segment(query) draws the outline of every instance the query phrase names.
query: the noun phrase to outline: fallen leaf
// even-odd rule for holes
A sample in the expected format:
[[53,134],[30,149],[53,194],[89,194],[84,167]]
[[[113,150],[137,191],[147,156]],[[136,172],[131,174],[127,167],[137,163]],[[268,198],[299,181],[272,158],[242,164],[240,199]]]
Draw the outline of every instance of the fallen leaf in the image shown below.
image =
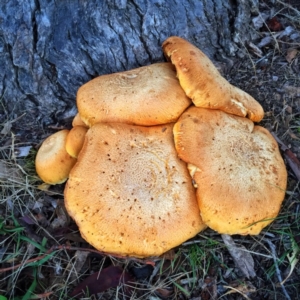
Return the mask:
[[256,274],[254,268],[254,261],[251,255],[246,249],[244,246],[242,246],[238,247],[233,240],[231,236],[223,234],[222,238],[226,246],[234,261],[236,268],[238,268],[246,278],[256,277]]
[[99,293],[103,292],[110,288],[117,287],[122,284],[124,284],[124,292],[129,295],[130,290],[127,285],[131,282],[132,284],[133,279],[129,273],[125,271],[120,267],[116,266],[110,266],[105,268],[98,272],[91,275],[81,282],[73,291],[70,296],[73,297],[81,297],[86,294],[90,296]]
[[267,21],[268,15],[263,13],[258,13],[260,14],[252,19],[252,23],[254,27],[257,31],[259,29],[264,26],[266,19]]
[[7,121],[9,122],[4,123],[3,127],[0,133],[0,134],[5,135],[9,134],[11,131],[12,126],[12,122],[11,121]]
[[41,183],[43,184],[38,185],[37,189],[41,190],[42,191],[48,191],[51,186],[52,185],[45,183]]
[[288,133],[292,139],[300,140],[300,138],[289,129],[288,132]]
[[171,297],[171,296],[174,292],[175,291],[171,288],[159,288],[155,289],[155,292],[160,298],[165,299]]
[[290,63],[292,62],[297,55],[298,54],[298,50],[294,48],[291,48],[287,49],[287,51],[286,60]]
[[271,36],[267,36],[263,38],[262,38],[260,42],[258,43],[257,47],[262,48],[267,46],[273,43],[274,42],[274,38]]
[[69,216],[66,211],[63,204],[59,202],[55,210],[56,216],[53,220],[50,225],[51,228],[55,230],[59,228],[65,227],[69,224],[70,220],[69,221]]
[[254,54],[259,57],[262,57],[263,55],[263,53],[261,49],[251,42],[248,43],[250,44],[248,44],[251,49],[252,49]]
[[24,116],[25,116],[26,113],[24,113],[24,114],[12,120],[10,120],[5,123],[4,124],[2,129],[0,133],[1,134],[6,135],[10,133],[11,132],[12,124],[19,120],[20,119]]
[[27,157],[29,154],[32,147],[33,146],[24,146],[22,147],[18,147],[15,149],[15,153],[16,157]]
[[291,106],[287,105],[286,107],[286,111],[291,114],[292,114],[293,111]]
[[279,31],[283,29],[283,27],[278,18],[276,16],[266,21],[266,25],[268,26],[269,30],[274,31]]

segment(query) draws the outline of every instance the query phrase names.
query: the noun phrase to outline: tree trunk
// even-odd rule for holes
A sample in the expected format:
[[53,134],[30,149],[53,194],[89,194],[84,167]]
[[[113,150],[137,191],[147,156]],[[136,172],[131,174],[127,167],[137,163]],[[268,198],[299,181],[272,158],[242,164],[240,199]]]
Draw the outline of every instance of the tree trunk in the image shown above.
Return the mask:
[[62,119],[76,114],[75,93],[81,85],[99,75],[126,70],[164,60],[161,45],[166,38],[172,35],[177,35],[187,39],[201,49],[212,59],[217,56],[223,58],[241,54],[242,45],[253,38],[250,23],[252,14],[258,14],[258,0],[238,0],[234,1],[214,0],[115,0],[111,1],[89,0],[67,0],[63,1],[43,0],[2,0],[0,6],[0,92],[2,104],[0,111],[2,117],[16,118],[26,110],[25,119],[46,125],[59,123]]

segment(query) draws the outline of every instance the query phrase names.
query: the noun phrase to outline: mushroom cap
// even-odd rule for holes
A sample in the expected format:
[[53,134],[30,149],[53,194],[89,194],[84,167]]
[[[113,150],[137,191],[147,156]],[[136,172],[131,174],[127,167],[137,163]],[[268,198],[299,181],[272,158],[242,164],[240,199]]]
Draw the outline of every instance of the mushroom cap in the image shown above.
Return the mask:
[[36,155],[35,162],[36,171],[39,177],[45,182],[53,185],[62,183],[67,180],[70,171],[75,164],[76,163],[76,159],[70,156],[67,152],[65,148],[66,140],[69,130],[61,130],[47,137],[43,142]]
[[178,158],[174,145],[172,130],[174,124],[146,127],[115,123],[98,123],[90,128],[86,135],[85,143],[79,155],[77,164],[72,170],[64,191],[66,208],[71,217],[75,220],[84,239],[98,249],[105,252],[138,257],[157,256],[189,239],[206,227],[201,219],[194,189],[185,163]]
[[169,63],[158,63],[123,72],[100,76],[90,81],[79,88],[77,95],[77,104],[78,110],[83,121],[90,126],[100,122],[116,122],[148,126],[168,123],[176,121],[185,109],[191,104],[191,100],[186,96],[179,84],[174,67]]
[[248,119],[227,114],[222,111],[191,107],[183,114],[174,127],[174,136],[176,149],[180,158],[189,164],[190,173],[197,186],[197,197],[202,218],[209,227],[223,234],[257,234],[277,216],[284,198],[287,179],[287,172],[277,144],[273,137],[264,127],[254,126],[253,122]]
[[84,122],[83,122],[79,113],[77,113],[73,119],[72,124],[73,127],[77,126],[81,126],[89,128],[88,127]]
[[65,148],[69,155],[75,158],[77,158],[82,148],[84,141],[86,133],[88,130],[88,128],[83,126],[74,126],[69,132],[67,136],[66,141]]
[[262,107],[255,99],[245,92],[232,85],[224,78],[221,75],[207,56],[199,49],[187,41],[177,36],[173,36],[165,40],[162,46],[165,56],[173,63],[176,68],[179,81],[187,96],[191,98],[196,107],[200,107],[214,109],[218,109],[226,112],[232,114],[245,117],[246,116],[255,122],[259,122],[264,117],[264,112]]

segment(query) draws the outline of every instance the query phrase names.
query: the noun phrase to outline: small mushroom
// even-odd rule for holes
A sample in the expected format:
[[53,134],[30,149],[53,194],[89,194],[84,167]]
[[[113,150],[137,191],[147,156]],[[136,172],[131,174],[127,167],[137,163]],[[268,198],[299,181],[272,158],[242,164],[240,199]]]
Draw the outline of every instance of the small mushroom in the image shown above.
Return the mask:
[[116,254],[140,257],[157,256],[191,238],[206,227],[201,219],[194,189],[185,163],[178,158],[174,145],[172,132],[173,124],[147,127],[115,123],[106,124],[98,123],[91,127],[87,133],[84,145],[78,158],[78,162],[72,170],[64,191],[66,208],[71,217],[75,220],[84,239],[98,250]]
[[100,122],[116,122],[148,126],[163,124],[176,121],[185,109],[191,104],[191,100],[187,97],[180,86],[173,66],[169,63],[157,63],[151,65],[128,71],[100,76],[90,81],[79,88],[77,95],[77,107],[83,122],[91,126]]
[[82,148],[84,141],[86,133],[88,130],[88,128],[83,126],[74,126],[69,132],[66,139],[66,144],[65,146],[67,151],[69,155],[75,158],[77,158]]
[[36,155],[35,162],[36,171],[39,177],[46,183],[54,185],[62,183],[66,181],[69,175],[70,171],[75,164],[77,160],[68,154],[65,148],[66,140],[69,130],[61,130],[51,135],[44,140]]
[[83,122],[79,113],[77,113],[73,119],[72,124],[73,127],[78,126],[82,126],[88,128],[88,126]]
[[250,118],[253,122],[258,122],[263,118],[264,114],[263,108],[255,99],[245,92],[232,85],[224,78],[221,75],[206,55],[199,49],[180,37],[173,36],[166,39],[162,46],[165,56],[173,63],[176,68],[179,81],[187,96],[191,98],[195,106],[213,109],[218,109],[228,113]]
[[182,115],[174,127],[174,134],[175,144],[179,157],[189,164],[190,173],[197,186],[197,197],[202,218],[205,223],[211,228],[222,234],[247,234],[256,235],[278,215],[285,193],[287,181],[287,171],[276,142],[270,133],[263,127],[257,126],[249,119],[228,114],[218,110],[191,107]]

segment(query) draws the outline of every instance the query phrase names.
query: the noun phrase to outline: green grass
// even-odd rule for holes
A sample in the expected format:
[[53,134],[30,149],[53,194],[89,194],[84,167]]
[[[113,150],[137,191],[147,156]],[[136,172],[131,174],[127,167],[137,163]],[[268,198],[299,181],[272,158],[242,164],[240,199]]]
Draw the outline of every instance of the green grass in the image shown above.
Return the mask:
[[[70,293],[76,285],[91,274],[111,265],[120,266],[129,271],[132,267],[140,268],[145,265],[140,261],[113,257],[93,252],[93,248],[81,240],[76,226],[65,214],[63,206],[63,185],[42,190],[38,187],[42,182],[36,177],[34,162],[36,151],[34,146],[26,158],[18,158],[15,151],[20,145],[12,132],[16,123],[7,116],[0,126],[1,131],[5,126],[6,134],[0,134],[0,170],[4,168],[4,174],[0,175],[0,300],[53,299],[70,299]],[[289,167],[287,194],[279,216],[257,236],[233,236],[236,245],[245,247],[254,259],[256,278],[244,278],[237,268],[220,235],[208,229],[160,258],[155,258],[155,267],[149,276],[138,280],[134,284],[132,299],[198,299],[207,297],[216,290],[218,299],[230,300],[235,299],[287,299],[286,292],[291,299],[300,299],[300,284],[299,280],[300,268],[299,260],[300,256],[300,186]],[[280,138],[294,151],[300,147],[300,122],[296,104],[299,98],[285,94],[281,107],[275,106],[274,93],[268,89],[260,91],[261,87],[256,86],[256,94],[259,100],[272,100],[265,106],[268,113],[263,124],[274,129]],[[241,69],[234,69],[233,82],[245,90],[252,88],[253,82],[251,77],[255,75],[255,85],[262,82],[268,87],[271,79],[263,77],[267,74],[257,66],[258,59],[248,51],[248,56],[241,65]],[[300,81],[289,65],[284,67],[284,49],[265,49],[274,59],[282,56],[280,68],[270,67],[269,72],[281,78],[276,85],[277,90],[281,81],[292,86],[299,86]],[[104,292],[97,297],[85,297],[89,299],[122,299],[125,287],[121,285]],[[275,12],[284,14],[290,21],[299,26],[299,11],[292,10],[284,3],[279,1],[283,6]],[[83,264],[79,267],[80,254],[84,249],[90,251]],[[295,115],[286,113],[285,105],[292,107]],[[57,221],[62,221],[63,227],[53,228]],[[21,220],[29,217],[34,224]],[[278,47],[286,46],[281,42]],[[242,73],[242,80],[237,76]],[[244,77],[248,71],[249,77]]]
[[[54,197],[51,191],[41,191],[37,188],[40,183],[33,172],[29,175],[26,171],[26,163],[22,162],[21,177],[8,178],[0,183],[2,193],[0,226],[1,248],[5,250],[2,255],[1,268],[16,266],[18,267],[0,274],[0,295],[9,299],[31,299],[38,298],[40,294],[50,292],[49,299],[70,299],[69,294],[73,287],[90,273],[92,269],[96,270],[101,266],[112,263],[129,268],[141,264],[134,261],[111,258],[87,258],[90,270],[85,268],[72,278],[72,271],[75,265],[75,251],[69,251],[62,248],[50,248],[54,246],[58,247],[68,242],[73,246],[81,245],[65,237],[58,240],[54,237],[39,222],[29,227],[34,230],[33,235],[20,220],[23,216],[34,217],[35,213],[32,208],[36,200],[43,197],[53,197],[62,198],[58,192]],[[219,295],[223,299],[238,299],[247,281],[241,278],[220,236],[211,230],[206,230],[190,241],[185,243],[170,253],[171,260],[167,257],[156,260],[156,274],[139,282],[135,289],[135,296],[131,299],[145,299],[144,297],[168,295],[170,299],[176,299],[182,295],[189,299],[208,289],[208,283],[218,286]],[[244,245],[254,258],[261,280],[260,285],[256,279],[252,281],[257,291],[284,296],[278,283],[277,269],[287,270],[282,276],[282,280],[289,276],[285,283],[285,288],[297,295],[298,283],[292,279],[299,270],[299,265],[297,260],[299,256],[299,248],[296,242],[299,238],[300,217],[297,208],[300,200],[296,197],[300,190],[297,184],[288,194],[286,201],[278,218],[257,237],[233,237],[238,245]],[[113,297],[123,294],[120,286],[102,294]],[[276,260],[273,259],[270,248],[266,242],[266,238],[271,239],[276,248]],[[16,162],[9,160],[5,160],[6,165],[15,170],[20,170],[20,166],[16,166]],[[53,274],[58,271],[57,279],[40,278],[41,273],[44,278],[49,272]],[[1,290],[2,282],[7,282],[6,288]],[[41,237],[39,241],[33,239],[34,235]],[[28,284],[24,284],[24,275]],[[56,212],[53,207],[52,214]],[[76,230],[74,234],[78,236]]]

